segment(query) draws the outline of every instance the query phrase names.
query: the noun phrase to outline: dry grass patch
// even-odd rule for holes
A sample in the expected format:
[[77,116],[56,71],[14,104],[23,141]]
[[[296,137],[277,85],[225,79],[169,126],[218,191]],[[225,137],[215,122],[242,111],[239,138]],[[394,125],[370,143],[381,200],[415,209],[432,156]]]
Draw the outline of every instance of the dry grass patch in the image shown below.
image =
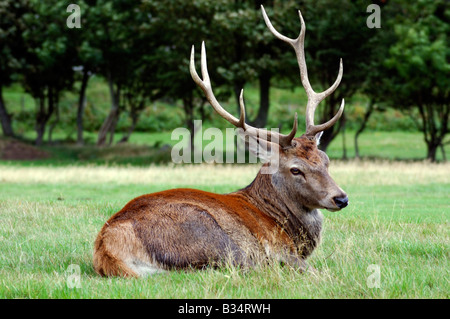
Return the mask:
[[[74,183],[88,184],[95,183],[138,184],[168,184],[172,183],[190,185],[217,185],[229,184],[245,186],[253,180],[261,165],[205,164],[195,165],[175,165],[142,167],[112,166],[83,166],[45,167],[0,166],[0,181],[10,183]],[[379,161],[371,162],[357,161],[345,162],[335,161],[330,164],[330,172],[338,183],[366,186],[371,185],[394,185],[440,183],[450,183],[450,163],[432,164],[425,162],[395,162]]]

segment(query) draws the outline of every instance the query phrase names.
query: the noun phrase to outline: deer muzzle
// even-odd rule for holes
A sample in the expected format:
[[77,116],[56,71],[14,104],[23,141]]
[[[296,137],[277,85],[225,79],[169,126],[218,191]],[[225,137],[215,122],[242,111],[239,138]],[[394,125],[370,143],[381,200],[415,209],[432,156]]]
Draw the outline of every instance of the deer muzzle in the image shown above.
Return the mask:
[[343,196],[345,197],[334,197],[333,200],[336,206],[340,209],[345,208],[347,206],[348,206],[349,201],[348,196]]

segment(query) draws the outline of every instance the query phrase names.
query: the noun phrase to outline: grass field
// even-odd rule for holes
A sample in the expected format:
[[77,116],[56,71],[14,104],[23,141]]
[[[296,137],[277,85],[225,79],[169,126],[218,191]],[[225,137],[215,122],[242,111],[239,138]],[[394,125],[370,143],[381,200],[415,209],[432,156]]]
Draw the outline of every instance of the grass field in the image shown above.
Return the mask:
[[143,279],[102,278],[96,275],[92,266],[92,250],[95,237],[106,220],[134,197],[146,193],[177,187],[191,187],[221,193],[231,192],[250,183],[258,170],[258,166],[238,165],[211,165],[134,167],[93,165],[81,166],[29,166],[16,164],[0,165],[0,298],[446,298],[450,297],[449,271],[450,231],[449,225],[450,209],[450,164],[431,164],[423,162],[354,161],[348,162],[331,161],[330,170],[337,183],[349,194],[350,205],[342,211],[333,213],[325,211],[323,241],[308,261],[318,270],[317,274],[299,274],[293,269],[275,264],[244,271],[231,267],[217,270],[209,269],[202,271],[176,271]]

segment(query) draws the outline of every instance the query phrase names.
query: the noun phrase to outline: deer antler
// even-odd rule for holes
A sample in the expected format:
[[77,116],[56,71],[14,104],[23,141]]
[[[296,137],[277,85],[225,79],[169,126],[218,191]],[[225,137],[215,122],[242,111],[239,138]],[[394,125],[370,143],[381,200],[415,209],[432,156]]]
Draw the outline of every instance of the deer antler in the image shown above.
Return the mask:
[[201,56],[201,70],[203,81],[196,72],[194,57],[195,51],[194,46],[192,46],[190,62],[190,72],[193,79],[196,83],[203,91],[208,101],[217,113],[230,123],[238,128],[242,128],[247,134],[269,141],[277,142],[280,146],[285,147],[291,146],[292,139],[294,138],[297,130],[297,114],[295,114],[293,127],[291,132],[287,135],[253,127],[245,123],[245,108],[243,96],[243,89],[241,90],[239,102],[240,104],[240,117],[238,119],[225,110],[216,99],[213,93],[207,67],[205,44],[202,41]]
[[289,38],[281,34],[274,28],[267,15],[263,6],[261,5],[262,13],[266,24],[270,31],[279,39],[291,45],[295,50],[300,71],[301,82],[306,91],[308,100],[306,110],[306,130],[305,135],[309,137],[313,137],[318,133],[325,130],[334,125],[341,116],[344,109],[344,98],[342,101],[340,108],[334,117],[325,123],[317,125],[314,125],[314,115],[317,105],[328,96],[333,93],[338,86],[342,78],[343,72],[343,66],[342,59],[340,60],[340,64],[338,76],[333,85],[323,92],[317,93],[313,90],[309,81],[304,51],[304,43],[306,27],[302,16],[300,10],[298,11],[301,24],[301,28],[299,36],[295,39]]

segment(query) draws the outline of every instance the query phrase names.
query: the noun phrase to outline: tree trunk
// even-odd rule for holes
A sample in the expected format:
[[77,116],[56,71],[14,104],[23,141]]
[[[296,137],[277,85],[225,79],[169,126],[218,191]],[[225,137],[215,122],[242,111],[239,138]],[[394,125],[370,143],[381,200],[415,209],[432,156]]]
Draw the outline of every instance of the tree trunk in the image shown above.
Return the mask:
[[183,98],[183,107],[185,111],[186,119],[186,125],[190,133],[190,144],[191,154],[193,154],[194,150],[194,139],[195,135],[194,114],[194,107],[193,102],[191,97],[185,97],[187,98]]
[[446,144],[442,143],[441,142],[440,147],[443,159],[443,163],[444,162],[448,161],[446,160],[445,145]]
[[[36,131],[37,135],[35,143],[38,146],[42,145],[45,132],[46,125],[52,114],[54,110],[53,89],[50,87],[48,87],[47,92],[47,97],[46,99],[45,94],[39,98],[39,110],[36,117]],[[48,103],[48,109],[46,109],[46,100]]]
[[83,70],[83,75],[82,79],[80,92],[79,97],[77,113],[77,144],[80,145],[84,145],[83,130],[83,116],[86,103],[86,90],[89,78],[89,72],[85,67]]
[[132,123],[127,132],[128,133],[125,133],[119,141],[118,143],[124,143],[128,142],[130,137],[134,130],[137,124],[138,120],[139,114],[132,114],[131,117]]
[[2,90],[2,86],[0,86],[0,120],[3,132],[3,135],[7,137],[11,137],[15,136],[13,131],[11,117],[8,113],[3,99]]
[[[327,148],[333,139],[338,135],[340,131],[345,117],[345,113],[343,113],[340,119],[337,123],[328,129],[323,132],[320,142],[319,149],[325,152]],[[327,105],[324,105],[324,112],[322,117],[321,115],[321,123],[316,123],[319,124],[324,123],[332,118],[337,112],[335,107],[337,99],[332,95],[325,101]]]
[[59,106],[58,96],[55,93],[53,105],[54,103],[54,108],[56,115],[54,120],[51,124],[48,131],[48,143],[51,144],[53,143],[52,137],[54,128],[55,128],[58,123],[60,119]]
[[45,133],[45,125],[42,125],[41,123],[36,125],[36,130],[37,136],[35,141],[35,145],[40,146],[42,145],[43,141],[43,137]]
[[262,72],[259,77],[260,100],[260,104],[259,108],[258,113],[255,119],[250,125],[261,128],[265,127],[267,123],[268,113],[269,108],[270,104],[270,86],[271,74],[268,72]]
[[360,155],[359,151],[358,140],[359,135],[363,132],[372,113],[374,108],[374,101],[372,98],[369,102],[368,107],[364,115],[362,124],[356,132],[355,134],[354,141],[355,153],[355,157],[360,160]]
[[108,133],[109,135],[108,146],[111,146],[113,144],[115,131],[119,118],[119,116],[120,110],[118,110],[114,119],[114,120],[111,125]]
[[345,129],[346,125],[346,120],[345,116],[342,120],[341,133],[342,131],[342,145],[343,151],[342,160],[347,160],[348,158],[347,156],[346,141]]
[[110,75],[108,77],[108,81],[111,100],[111,108],[109,113],[107,117],[103,123],[98,134],[97,146],[103,146],[105,145],[108,133],[111,133],[111,130],[118,116],[119,106],[119,93],[120,88],[117,89],[117,93],[114,89],[114,85]]
[[427,159],[432,162],[436,162],[436,157],[437,151],[441,143],[437,144],[434,142],[429,142],[431,143],[427,143]]
[[35,142],[36,145],[38,146],[42,145],[44,133],[45,133],[45,124],[43,116],[44,111],[45,107],[45,97],[41,97],[40,99],[39,97],[39,110],[37,114],[35,128],[37,136]]
[[[448,124],[450,109],[447,104],[442,105],[424,104],[418,103],[419,114],[420,114],[422,121],[422,125],[419,125],[419,129],[423,132],[425,142],[427,146],[427,159],[432,162],[436,162],[437,151],[443,142],[445,137],[448,132]],[[439,124],[435,121],[441,121]]]
[[123,143],[128,141],[131,135],[134,131],[137,125],[137,123],[141,113],[145,107],[145,97],[141,96],[139,100],[133,99],[128,98],[127,100],[130,107],[130,117],[132,122],[131,125],[127,131],[122,137],[119,141],[118,143]]

